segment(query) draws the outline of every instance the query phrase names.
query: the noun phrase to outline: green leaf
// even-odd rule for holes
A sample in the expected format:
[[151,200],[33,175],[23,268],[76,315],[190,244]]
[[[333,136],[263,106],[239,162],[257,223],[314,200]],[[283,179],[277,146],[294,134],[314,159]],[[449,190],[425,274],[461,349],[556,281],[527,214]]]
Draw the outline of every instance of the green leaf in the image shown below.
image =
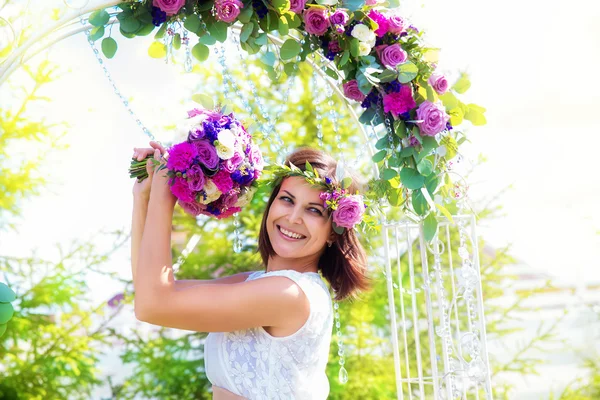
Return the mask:
[[350,177],[344,177],[346,178],[342,179],[341,184],[342,188],[345,189],[349,187],[352,183],[352,178]]
[[266,45],[268,41],[268,36],[266,32],[263,32],[256,38],[255,43],[260,46]]
[[398,157],[394,156],[393,156],[388,159],[388,165],[389,167],[398,168],[402,164],[400,159]]
[[166,56],[166,48],[165,44],[161,42],[156,41],[151,44],[151,45],[148,50],[148,55],[153,58],[162,58]]
[[105,56],[110,59],[114,56],[117,50],[117,42],[111,37],[107,37],[102,40],[102,44],[101,45],[102,51]]
[[377,163],[381,161],[385,158],[387,154],[387,150],[382,150],[380,151],[374,155],[373,154],[372,161],[376,163]]
[[175,50],[179,50],[181,46],[181,36],[178,32],[174,37],[173,43],[173,47]]
[[454,90],[458,93],[462,94],[464,93],[470,88],[471,84],[470,80],[467,74],[466,73],[462,73],[460,77],[457,82],[456,82],[452,88]]
[[272,3],[271,1],[272,6],[280,11],[280,13],[282,13],[289,10],[290,8],[290,0],[272,0]]
[[365,0],[343,0],[342,3],[342,7],[347,9],[352,12],[356,11],[360,9],[364,6],[365,2]]
[[398,66],[398,74],[399,72],[398,78],[399,82],[403,83],[407,83],[412,81],[416,77],[418,73],[418,68],[415,64],[410,61],[405,62],[405,63]]
[[334,222],[332,222],[332,226],[334,230],[337,234],[343,234],[344,230],[344,228],[339,226]]
[[461,124],[463,122],[464,114],[461,107],[457,107],[447,112],[450,117],[450,124],[453,126],[457,126]]
[[433,169],[433,165],[431,161],[425,158],[418,163],[417,168],[420,174],[424,176],[428,176],[432,173]]
[[287,20],[284,16],[280,16],[279,19],[278,26],[278,30],[279,32],[282,36],[283,37],[287,36],[289,33],[289,28]]
[[430,242],[435,236],[437,232],[438,222],[436,218],[435,213],[432,212],[425,218],[423,227],[424,231],[424,237],[427,242]]
[[11,303],[0,303],[0,324],[4,324],[8,322],[13,316],[14,314],[14,309]]
[[205,61],[208,57],[210,53],[209,48],[205,45],[201,43],[197,43],[192,49],[192,54],[197,60],[202,61],[200,62]]
[[[247,6],[241,9],[240,14],[239,14],[237,19],[242,23],[245,24],[249,23],[253,14],[253,7]],[[211,2],[206,2],[209,3]]]
[[254,29],[254,24],[253,22],[249,22],[243,26],[241,30],[240,37],[240,41],[245,43],[252,33]]
[[214,109],[214,101],[212,97],[206,94],[200,93],[192,95],[192,100],[197,103],[202,105],[205,109],[211,110]]
[[120,29],[127,33],[135,33],[139,30],[141,26],[141,22],[133,17],[129,17],[131,18],[125,18],[120,20]]
[[339,66],[340,68],[344,66],[348,61],[349,60],[350,52],[347,50],[345,50],[342,54],[342,55],[339,62]]
[[414,147],[405,147],[400,151],[399,156],[401,158],[407,158],[412,157],[415,153]]
[[433,197],[436,189],[437,189],[439,182],[439,180],[436,174],[431,173],[433,174],[428,175],[425,180],[425,186],[427,190],[431,197]]
[[411,197],[412,199],[412,205],[414,210],[417,214],[422,216],[426,214],[428,210],[428,204],[424,196],[420,190],[418,190],[413,192]]
[[447,110],[451,110],[457,107],[458,107],[459,102],[455,95],[451,92],[449,91],[439,97],[441,100],[444,106]]
[[441,145],[444,145],[446,148],[446,153],[445,157],[448,161],[449,160],[455,157],[457,153],[458,149],[458,145],[453,137],[449,136],[447,136],[441,139]]
[[406,125],[403,120],[399,119],[395,121],[394,122],[394,132],[398,137],[402,138],[406,138],[406,134],[407,130]]
[[375,145],[375,148],[379,150],[381,150],[387,148],[389,141],[389,136],[387,135],[378,140]]
[[135,34],[137,36],[145,36],[149,35],[154,29],[155,27],[151,22],[150,24],[146,24],[141,27]]
[[326,74],[335,80],[337,80],[339,77],[337,73],[337,72],[332,69],[328,67],[326,67],[325,72]]
[[356,79],[358,84],[359,89],[363,94],[368,95],[373,85],[367,78],[361,70],[359,70],[356,75]]
[[6,284],[2,283],[0,283],[0,303],[8,303],[13,301],[16,299],[16,295],[13,290],[9,288]]
[[352,38],[350,41],[350,52],[353,57],[358,57],[359,53],[359,40],[355,38]]
[[316,0],[316,3],[323,6],[332,6],[337,4],[339,2],[336,0]]
[[398,75],[398,74],[395,70],[385,69],[378,77],[379,81],[385,83],[395,81]]
[[99,26],[95,27],[91,30],[90,35],[91,40],[95,41],[103,37],[105,32],[105,30],[104,26]]
[[282,60],[287,60],[291,59],[295,57],[299,54],[301,50],[301,46],[295,39],[289,39],[285,41],[280,50],[280,55]]
[[108,23],[110,19],[110,15],[104,10],[97,10],[90,15],[89,20],[90,24],[96,27],[104,26]]
[[486,119],[483,113],[486,110],[474,104],[469,104],[469,108],[468,112],[464,116],[464,118],[470,121],[473,125],[477,126],[481,126],[487,123]]
[[294,62],[290,62],[285,64],[284,65],[284,71],[288,76],[288,77],[293,75],[295,70],[295,64]]
[[371,108],[368,108],[363,112],[359,118],[359,122],[366,125],[369,124],[375,115],[375,110]]
[[390,180],[398,176],[398,172],[394,169],[388,168],[386,169],[384,169],[382,175],[382,179],[386,180]]
[[154,38],[157,39],[163,38],[165,33],[166,33],[166,28],[167,24],[165,23],[163,23],[160,27],[156,34],[155,34]]
[[265,64],[270,66],[273,67],[276,61],[276,57],[275,53],[268,51],[270,52],[266,52],[261,58],[260,61]]
[[386,194],[387,196],[388,201],[390,205],[396,207],[402,204],[403,200],[403,193],[401,189],[400,190],[396,189],[389,189]]
[[199,31],[201,25],[201,21],[197,14],[192,14],[187,16],[184,22],[184,27],[189,31],[196,33]]
[[227,31],[228,25],[224,22],[220,21],[216,21],[207,25],[208,30],[212,36],[222,43],[226,41],[227,37]]
[[435,137],[427,136],[426,136],[422,138],[423,140],[422,146],[423,146],[422,152],[425,156],[429,155],[432,150],[438,147],[438,143]]
[[7,324],[0,324],[0,337],[2,337],[6,331],[7,329]]
[[423,185],[425,180],[424,176],[420,175],[418,171],[412,168],[404,167],[400,172],[400,178],[402,183],[405,187],[409,189],[414,190],[420,189]]
[[448,219],[451,224],[454,224],[454,222],[451,214],[446,208],[441,205],[437,204],[435,204],[436,208]]
[[217,39],[209,34],[210,33],[207,33],[199,38],[199,43],[201,43],[208,46],[213,45],[216,43]]

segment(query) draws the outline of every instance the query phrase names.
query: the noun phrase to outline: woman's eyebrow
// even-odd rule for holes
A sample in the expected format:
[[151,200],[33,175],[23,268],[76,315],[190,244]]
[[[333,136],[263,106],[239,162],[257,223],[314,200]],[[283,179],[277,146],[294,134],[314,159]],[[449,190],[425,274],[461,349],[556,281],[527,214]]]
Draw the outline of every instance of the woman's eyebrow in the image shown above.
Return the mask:
[[[320,206],[321,208],[325,209],[322,203],[320,203],[312,202],[308,204]],[[295,199],[295,196],[288,191],[286,190],[282,190],[285,192],[293,199]]]

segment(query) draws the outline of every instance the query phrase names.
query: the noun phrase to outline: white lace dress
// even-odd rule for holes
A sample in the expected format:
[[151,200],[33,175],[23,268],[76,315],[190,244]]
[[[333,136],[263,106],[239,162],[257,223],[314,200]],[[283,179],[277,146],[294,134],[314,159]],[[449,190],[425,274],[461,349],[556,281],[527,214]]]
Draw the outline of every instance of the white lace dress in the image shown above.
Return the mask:
[[301,273],[291,270],[269,272],[259,271],[252,273],[246,280],[258,279],[273,276],[284,276],[295,282],[303,291],[309,300],[310,314],[305,324],[293,334],[285,337],[273,337],[261,327],[231,332],[208,333],[205,343],[205,366],[208,379],[214,385],[251,400],[265,399],[308,400],[326,399],[329,392],[329,384],[325,371],[329,353],[333,320],[333,312],[332,301],[327,287],[318,273]]

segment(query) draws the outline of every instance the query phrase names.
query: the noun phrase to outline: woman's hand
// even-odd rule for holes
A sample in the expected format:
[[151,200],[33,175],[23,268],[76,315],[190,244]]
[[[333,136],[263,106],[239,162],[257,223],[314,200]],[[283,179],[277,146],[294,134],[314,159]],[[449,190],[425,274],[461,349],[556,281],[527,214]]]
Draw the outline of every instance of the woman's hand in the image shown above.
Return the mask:
[[[149,177],[140,182],[135,181],[132,192],[134,196],[144,199],[148,201],[150,197],[151,188],[153,180],[155,166],[149,159],[146,165],[146,169]],[[132,157],[135,160],[140,161],[144,159],[149,155],[153,155],[156,160],[164,160],[168,159],[168,154],[163,146],[154,141],[150,141],[151,148],[134,148],[134,153]],[[166,170],[163,169],[164,172],[166,175]]]

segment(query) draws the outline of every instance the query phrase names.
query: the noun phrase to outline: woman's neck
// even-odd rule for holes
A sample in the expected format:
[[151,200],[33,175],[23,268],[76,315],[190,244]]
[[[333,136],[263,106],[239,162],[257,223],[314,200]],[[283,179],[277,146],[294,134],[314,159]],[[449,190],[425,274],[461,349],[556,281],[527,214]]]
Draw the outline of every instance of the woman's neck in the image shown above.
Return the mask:
[[293,270],[297,271],[301,273],[311,272],[318,273],[318,259],[310,258],[298,258],[288,259],[275,255],[270,258],[269,259],[266,272],[270,272],[282,270]]

